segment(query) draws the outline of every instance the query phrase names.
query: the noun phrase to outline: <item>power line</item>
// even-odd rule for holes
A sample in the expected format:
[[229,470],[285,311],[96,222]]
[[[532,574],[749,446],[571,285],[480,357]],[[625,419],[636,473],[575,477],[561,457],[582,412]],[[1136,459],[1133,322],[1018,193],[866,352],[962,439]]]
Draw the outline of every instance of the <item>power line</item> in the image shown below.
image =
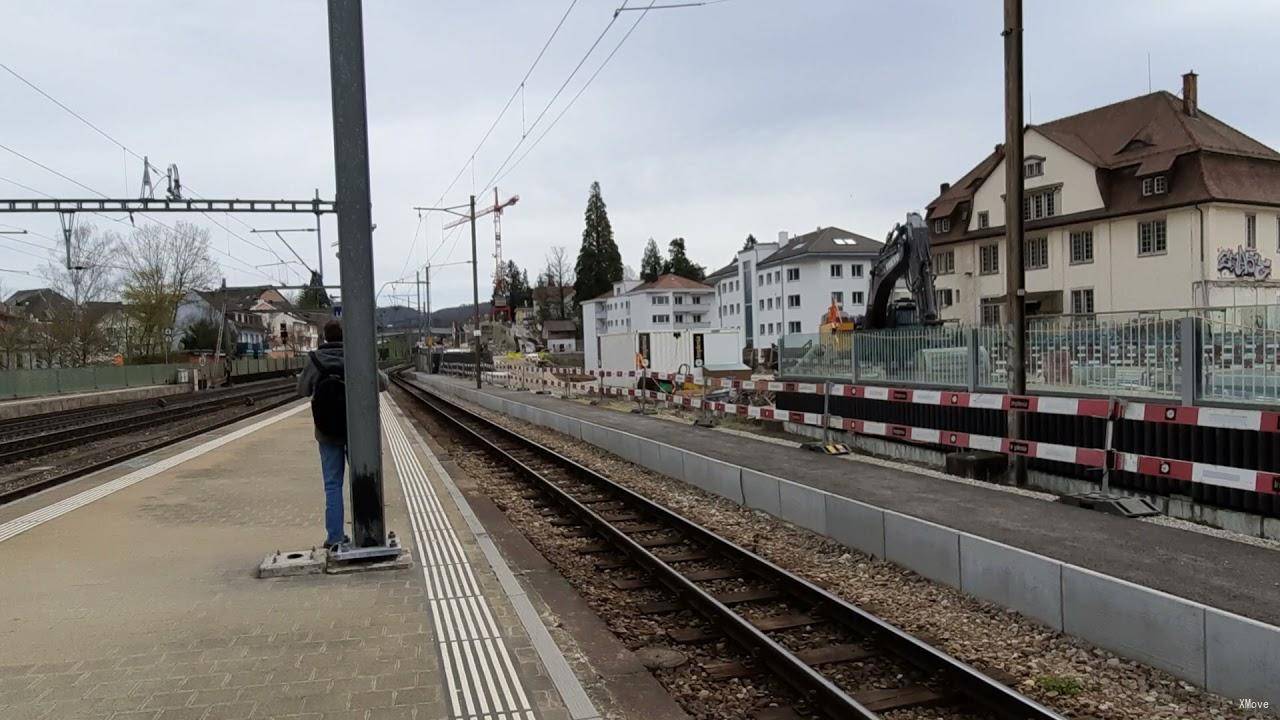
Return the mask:
[[3,144],[0,144],[0,148],[20,158],[68,181],[90,192],[105,198],[108,196],[61,172]]
[[482,195],[490,189],[493,181],[507,165],[528,137],[528,132],[536,128],[549,110],[601,42],[617,20],[618,15],[616,11],[607,24],[550,99],[518,141],[494,173],[490,180],[477,194]]
[[67,112],[108,140],[139,159],[145,160],[144,156],[140,155],[99,127],[63,103],[52,96],[34,83],[1,61],[0,67]]
[[[559,121],[576,102],[606,66],[634,31],[640,22],[647,14],[650,9],[655,9],[662,6],[655,6],[652,1],[649,7],[644,8],[642,13],[627,31],[600,65],[571,99],[561,110],[546,129],[506,171],[499,177],[495,174],[485,189],[506,177],[526,158],[555,127]],[[689,6],[709,4],[707,3],[697,3]]]
[[[469,157],[434,204],[441,205],[445,197],[453,188],[469,166],[474,170],[474,158],[511,106],[518,94],[522,97],[525,84],[564,24],[567,18],[579,0],[572,0],[526,72],[497,116],[488,128]],[[400,275],[405,276],[408,265],[416,248],[418,237],[416,233]],[[435,251],[427,257],[427,265],[434,257]],[[522,135],[526,133],[522,123]],[[442,236],[441,247],[446,240]]]

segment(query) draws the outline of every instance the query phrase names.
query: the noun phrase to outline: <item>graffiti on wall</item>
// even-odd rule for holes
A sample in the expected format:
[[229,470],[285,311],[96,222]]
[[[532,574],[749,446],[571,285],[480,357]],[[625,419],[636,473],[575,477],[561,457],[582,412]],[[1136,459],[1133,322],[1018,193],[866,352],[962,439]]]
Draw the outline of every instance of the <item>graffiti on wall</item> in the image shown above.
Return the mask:
[[1271,273],[1272,261],[1264,257],[1254,248],[1247,248],[1239,246],[1235,248],[1223,248],[1219,250],[1217,261],[1217,268],[1219,272],[1226,272],[1237,278],[1250,278],[1261,280],[1268,279]]

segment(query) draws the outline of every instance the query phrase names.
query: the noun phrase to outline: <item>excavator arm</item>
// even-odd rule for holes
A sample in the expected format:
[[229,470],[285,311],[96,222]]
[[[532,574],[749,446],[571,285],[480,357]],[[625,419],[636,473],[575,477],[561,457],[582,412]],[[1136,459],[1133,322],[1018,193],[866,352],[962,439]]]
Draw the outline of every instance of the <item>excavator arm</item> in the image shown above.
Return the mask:
[[912,212],[907,215],[905,223],[896,224],[887,237],[885,244],[872,268],[867,314],[858,326],[873,329],[898,326],[900,311],[907,309],[902,305],[893,303],[892,295],[898,281],[904,278],[914,304],[915,322],[919,324],[935,324],[939,322],[934,289],[929,235],[925,222],[919,214]]

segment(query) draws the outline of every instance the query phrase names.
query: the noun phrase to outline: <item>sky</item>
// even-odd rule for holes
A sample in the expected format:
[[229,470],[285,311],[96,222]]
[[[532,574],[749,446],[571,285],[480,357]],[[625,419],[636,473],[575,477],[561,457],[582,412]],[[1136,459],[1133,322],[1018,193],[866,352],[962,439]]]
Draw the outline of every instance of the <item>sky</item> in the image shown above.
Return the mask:
[[[418,214],[412,207],[465,204],[472,191],[489,203],[495,176],[501,197],[520,196],[502,218],[504,256],[535,275],[555,245],[578,252],[589,185],[598,180],[625,263],[637,269],[646,241],[685,237],[691,258],[712,270],[727,263],[749,233],[763,241],[832,225],[880,239],[909,211],[922,211],[943,182],[956,180],[1003,139],[1002,3],[998,1],[730,0],[694,7],[614,13],[622,0],[368,0],[364,8],[375,267],[380,304],[415,303],[414,273],[430,261],[434,308],[470,302],[471,284],[467,230],[441,232],[441,213]],[[162,168],[175,163],[188,190],[207,198],[332,198],[334,182],[326,7],[318,0],[157,4],[130,0],[26,2],[3,0],[0,61],[115,139],[106,138],[0,68],[0,144],[50,169],[0,148],[0,198],[100,196],[137,197],[143,165],[116,141]],[[1027,0],[1024,12],[1027,121],[1042,122],[1155,90],[1180,91],[1182,72],[1197,71],[1202,109],[1273,147],[1280,147],[1280,55],[1273,50],[1280,3],[1183,0],[1076,1]],[[308,227],[313,215],[185,216],[209,230],[228,285],[304,280],[301,269],[277,264],[292,254],[272,235],[250,234],[249,229]],[[37,270],[61,235],[56,215],[4,215],[0,230],[27,229],[28,235],[0,235],[0,286],[9,290],[45,285]],[[477,225],[481,299],[487,299],[493,264],[493,222],[483,218]],[[322,220],[326,280],[337,282],[336,220]],[[312,233],[285,236],[313,268],[318,250]],[[128,233],[127,221],[88,216],[100,229]],[[481,139],[512,95],[516,98],[483,144]],[[544,44],[547,50],[519,89]]]

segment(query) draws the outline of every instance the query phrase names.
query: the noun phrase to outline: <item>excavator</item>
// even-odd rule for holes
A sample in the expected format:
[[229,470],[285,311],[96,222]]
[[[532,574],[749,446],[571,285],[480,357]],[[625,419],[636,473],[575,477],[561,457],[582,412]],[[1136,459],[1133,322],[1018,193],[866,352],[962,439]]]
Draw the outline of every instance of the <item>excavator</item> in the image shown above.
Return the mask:
[[[919,213],[907,214],[906,222],[897,224],[888,235],[884,246],[872,267],[866,315],[854,317],[843,311],[833,301],[820,322],[820,333],[824,335],[838,335],[860,330],[869,330],[908,326],[939,324],[931,263],[930,242],[927,227]],[[899,281],[905,278],[910,297],[893,297]]]

